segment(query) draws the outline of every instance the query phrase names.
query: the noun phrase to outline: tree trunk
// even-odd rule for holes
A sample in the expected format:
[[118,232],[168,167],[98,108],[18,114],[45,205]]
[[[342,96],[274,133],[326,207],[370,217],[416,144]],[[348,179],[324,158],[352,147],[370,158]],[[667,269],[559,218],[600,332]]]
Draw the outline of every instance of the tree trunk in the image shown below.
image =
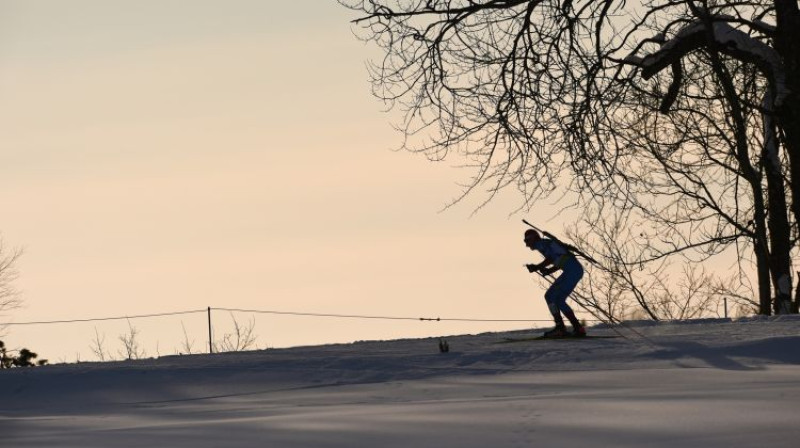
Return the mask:
[[738,162],[742,176],[749,184],[753,192],[754,224],[754,249],[757,261],[759,288],[759,314],[766,315],[771,315],[770,273],[774,275],[772,259],[769,249],[769,236],[767,230],[767,207],[759,171],[751,164],[747,134],[747,127],[741,103],[731,76],[721,60],[714,41],[713,32],[709,31],[711,35],[709,39],[710,50],[709,54],[714,72],[717,77],[731,115],[733,124],[735,148],[732,150]]
[[759,314],[769,316],[772,312],[771,275],[769,251],[767,247],[767,239],[764,212],[757,212],[754,219],[755,223],[754,252],[755,252],[758,282]]
[[793,304],[792,311],[792,312],[796,314],[799,312],[798,308],[800,305],[800,272],[798,272],[798,283],[796,287],[795,294],[795,300]]
[[774,307],[775,314],[787,314],[791,312],[792,304],[792,279],[790,231],[786,194],[779,153],[779,149],[773,116],[772,107],[774,96],[773,89],[769,89],[763,100],[764,111],[763,115],[764,139],[764,146],[762,156],[762,164],[767,180],[767,194],[768,220],[770,251],[770,269],[776,292]]
[[[786,79],[789,94],[783,103],[776,111],[777,124],[783,132],[783,141],[789,157],[790,165],[790,187],[792,194],[792,211],[796,223],[800,223],[800,8],[796,0],[775,0],[777,30],[774,39],[776,50],[781,57],[786,73]],[[790,298],[779,295],[776,299],[776,313],[797,312],[798,304],[796,300],[793,305]],[[787,284],[783,282],[776,285],[779,291],[786,287],[791,289],[791,283]],[[789,268],[784,274],[791,276]]]

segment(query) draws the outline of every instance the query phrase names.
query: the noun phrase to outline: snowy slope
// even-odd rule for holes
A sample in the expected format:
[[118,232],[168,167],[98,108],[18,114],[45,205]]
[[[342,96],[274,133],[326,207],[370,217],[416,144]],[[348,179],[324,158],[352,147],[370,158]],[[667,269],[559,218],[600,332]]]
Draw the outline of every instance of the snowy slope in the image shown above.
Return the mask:
[[[618,330],[628,338],[497,343],[508,333],[448,337],[451,353],[439,354],[436,339],[382,341],[229,354],[164,357],[160,359],[111,363],[89,363],[0,371],[0,431],[4,446],[85,447],[449,447],[607,446],[612,447],[800,447],[800,318],[784,318],[651,324],[643,322]],[[592,334],[617,335],[613,329],[593,328]]]

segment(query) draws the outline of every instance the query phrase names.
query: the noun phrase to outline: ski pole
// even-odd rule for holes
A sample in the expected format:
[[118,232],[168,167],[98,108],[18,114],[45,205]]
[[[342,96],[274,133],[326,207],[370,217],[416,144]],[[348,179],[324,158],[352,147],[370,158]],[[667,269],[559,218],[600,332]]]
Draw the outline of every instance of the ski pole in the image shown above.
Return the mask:
[[[583,303],[575,299],[575,301],[581,308],[592,316],[598,321],[605,324],[619,336],[627,340],[630,340],[630,338],[618,330],[615,326],[619,326],[631,331],[644,340],[653,345],[654,345],[651,340],[641,333],[625,325],[620,321],[612,316],[609,315],[602,310],[599,310],[607,317],[604,319]],[[536,272],[549,284],[551,285],[555,282],[551,277],[551,275],[547,275],[539,271]]]

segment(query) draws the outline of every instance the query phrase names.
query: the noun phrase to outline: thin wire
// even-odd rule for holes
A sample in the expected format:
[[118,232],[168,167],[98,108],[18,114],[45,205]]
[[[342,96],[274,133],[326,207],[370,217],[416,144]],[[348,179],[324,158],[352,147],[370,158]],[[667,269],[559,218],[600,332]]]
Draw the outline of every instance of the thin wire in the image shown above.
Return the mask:
[[[341,314],[283,311],[230,308],[210,308],[211,310],[248,313],[311,317],[356,319],[375,320],[416,321],[449,322],[491,322],[500,323],[504,322],[511,323],[550,322],[550,319],[481,319],[473,318],[409,317]],[[37,325],[60,324],[94,322],[159,317],[192,314],[207,313],[208,309],[182,311],[123,316],[46,321],[14,322],[0,323],[0,326],[14,326]],[[603,321],[598,319],[587,319],[590,320]]]
[[127,316],[121,316],[97,318],[63,320],[47,321],[21,322],[16,322],[0,323],[0,326],[11,326],[34,325],[54,324],[75,323],[87,322],[104,321],[157,317],[191,314],[202,313],[206,313],[208,309],[204,309],[200,310],[194,310],[163,313],[148,314]]
[[364,319],[402,320],[424,320],[424,318],[404,317],[375,316],[361,315],[330,314],[322,313],[299,312],[283,311],[261,310],[224,308],[212,308],[212,310],[216,310],[234,312],[238,312],[264,314],[287,315],[296,316],[321,317],[343,318]]
[[295,316],[318,317],[343,318],[364,319],[389,320],[429,321],[441,322],[443,321],[458,322],[550,322],[550,320],[524,319],[482,319],[460,318],[447,318],[405,317],[358,315],[300,312],[244,309],[222,308],[212,308],[212,310],[262,314],[287,315]]

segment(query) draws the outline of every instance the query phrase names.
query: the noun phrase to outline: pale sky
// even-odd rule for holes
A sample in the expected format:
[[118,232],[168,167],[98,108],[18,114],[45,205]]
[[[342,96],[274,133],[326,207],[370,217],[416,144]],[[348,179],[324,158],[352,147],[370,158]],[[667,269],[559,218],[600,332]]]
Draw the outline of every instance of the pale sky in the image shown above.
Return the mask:
[[[395,152],[402,138],[391,126],[394,119],[371,94],[365,62],[377,52],[354,37],[349,20],[355,17],[334,1],[185,0],[0,0],[0,230],[6,245],[24,247],[18,283],[25,306],[2,319],[20,322],[144,314],[219,307],[346,314],[503,319],[548,319],[541,290],[521,265],[538,259],[522,243],[521,214],[511,215],[520,200],[510,191],[470,218],[481,196],[441,212],[469,178],[456,159],[437,164],[407,152]],[[258,347],[441,335],[524,328],[526,324],[369,321],[257,315]],[[89,347],[96,331],[107,338],[108,350],[116,353],[125,322],[8,327],[4,339],[12,346],[26,346],[53,360],[94,359]],[[198,351],[206,346],[205,315],[133,320],[149,355],[175,353],[183,338],[182,322]],[[560,231],[552,211],[526,217]],[[215,315],[215,332],[222,334],[231,319],[222,312]]]

